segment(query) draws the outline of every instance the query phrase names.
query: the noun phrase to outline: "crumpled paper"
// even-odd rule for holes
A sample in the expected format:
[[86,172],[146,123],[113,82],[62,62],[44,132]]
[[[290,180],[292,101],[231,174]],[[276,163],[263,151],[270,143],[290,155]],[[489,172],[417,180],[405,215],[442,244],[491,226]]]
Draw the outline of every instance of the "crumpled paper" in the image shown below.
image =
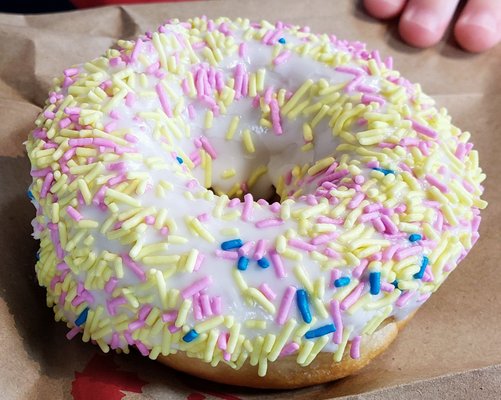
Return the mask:
[[[501,46],[481,55],[465,54],[447,39],[430,50],[414,50],[399,40],[394,24],[388,27],[367,17],[356,2],[325,0],[258,1],[214,0],[215,1],[116,7],[34,16],[0,14],[0,201],[0,257],[0,397],[7,399],[201,399],[317,399],[347,398],[354,399],[499,398],[501,391],[501,280],[498,275],[501,252],[498,236],[501,213],[501,166],[496,146],[501,144]],[[67,341],[65,324],[54,322],[52,311],[46,307],[44,290],[38,287],[34,272],[36,242],[30,237],[34,211],[26,196],[29,180],[29,164],[22,145],[45,99],[53,77],[59,75],[65,67],[96,57],[120,38],[132,38],[172,17],[185,18],[204,15],[211,17],[223,16],[285,21],[310,26],[313,31],[333,33],[342,38],[367,42],[369,47],[379,49],[383,56],[393,55],[397,69],[412,82],[421,82],[425,92],[433,96],[440,105],[448,108],[456,125],[471,133],[487,176],[485,198],[491,205],[482,213],[481,238],[468,257],[416,315],[389,350],[356,375],[332,383],[294,391],[263,391],[228,387],[207,382],[182,374],[137,355],[102,355],[96,347],[77,340]]]

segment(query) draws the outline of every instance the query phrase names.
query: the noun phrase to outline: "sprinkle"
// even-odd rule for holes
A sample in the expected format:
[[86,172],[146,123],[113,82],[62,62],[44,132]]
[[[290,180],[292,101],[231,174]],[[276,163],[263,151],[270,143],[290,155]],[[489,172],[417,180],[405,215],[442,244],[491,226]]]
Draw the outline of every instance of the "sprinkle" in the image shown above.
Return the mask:
[[310,339],[317,338],[322,336],[327,335],[336,331],[334,324],[328,324],[306,332],[305,337],[306,339]]
[[259,289],[265,296],[268,300],[272,301],[276,298],[276,294],[266,283],[262,283],[259,287]]
[[438,133],[434,130],[417,122],[417,121],[411,119],[412,124],[412,128],[417,132],[429,137],[433,139],[435,139],[438,137]]
[[280,44],[286,44],[286,39],[282,37],[283,38],[279,38],[278,41]]
[[183,299],[187,299],[191,297],[196,293],[202,291],[212,284],[212,280],[211,276],[206,276],[201,279],[195,282],[181,291],[181,295]]
[[237,249],[243,246],[243,243],[241,239],[235,239],[227,241],[221,243],[221,249],[226,251],[234,249]]
[[257,261],[257,263],[260,267],[264,269],[269,267],[270,266],[270,262],[269,261],[265,256]]
[[80,314],[75,321],[75,325],[79,327],[79,326],[83,325],[86,321],[88,316],[89,309],[87,306]]
[[418,234],[411,234],[408,239],[409,239],[410,242],[415,242],[421,240],[422,240],[422,235]]
[[380,293],[381,283],[381,273],[377,271],[376,271],[369,273],[370,292],[372,295],[376,295]]
[[269,218],[267,219],[261,220],[256,222],[255,225],[258,228],[265,228],[279,226],[283,224],[284,222],[282,219],[278,218]]
[[350,277],[343,277],[336,279],[334,282],[334,286],[337,288],[343,287],[348,285],[350,282]]
[[282,258],[281,257],[277,252],[276,250],[273,250],[269,252],[270,259],[275,271],[276,276],[279,278],[285,278],[287,275],[285,271],[285,267],[284,267]]
[[359,335],[357,336],[355,336],[352,340],[350,350],[350,357],[353,359],[359,359],[360,357],[360,352],[361,336]]
[[238,260],[237,267],[239,270],[244,271],[247,269],[249,262],[249,258],[245,257],[246,256],[241,256]]
[[184,161],[183,160],[181,157],[177,156],[176,159],[179,164],[183,164]]
[[360,297],[364,289],[365,285],[363,282],[362,282],[357,285],[347,297],[342,301],[340,305],[340,309],[344,311],[346,310],[354,304]]
[[121,257],[125,266],[129,268],[141,281],[146,281],[146,275],[145,273],[137,263],[133,261],[131,257],[127,254],[122,254]]
[[384,174],[385,176],[389,174],[395,174],[395,171],[390,169],[386,169],[377,167],[375,167],[371,169],[377,171],[378,171]]
[[426,269],[429,263],[429,259],[427,256],[423,256],[419,272],[415,273],[413,277],[416,279],[422,279],[424,275]]
[[297,306],[303,319],[306,323],[311,323],[312,319],[311,313],[310,311],[307,292],[303,289],[299,289],[296,293]]
[[281,301],[277,316],[276,321],[279,325],[283,325],[287,319],[294,297],[296,293],[296,288],[293,286],[288,286],[286,289]]
[[199,334],[195,329],[191,329],[190,331],[183,336],[183,341],[189,343],[196,339],[199,335]]

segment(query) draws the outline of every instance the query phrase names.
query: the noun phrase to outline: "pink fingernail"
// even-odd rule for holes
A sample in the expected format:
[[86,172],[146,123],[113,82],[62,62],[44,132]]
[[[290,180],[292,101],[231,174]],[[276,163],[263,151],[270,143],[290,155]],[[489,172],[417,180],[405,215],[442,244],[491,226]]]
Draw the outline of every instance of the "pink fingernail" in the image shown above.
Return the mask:
[[414,7],[405,11],[405,19],[431,32],[435,32],[439,30],[441,21],[437,14],[430,11],[426,9],[422,9],[417,7]]
[[495,17],[491,14],[484,12],[480,11],[475,13],[464,15],[466,16],[462,17],[460,23],[467,25],[474,25],[492,32],[497,32],[497,22]]

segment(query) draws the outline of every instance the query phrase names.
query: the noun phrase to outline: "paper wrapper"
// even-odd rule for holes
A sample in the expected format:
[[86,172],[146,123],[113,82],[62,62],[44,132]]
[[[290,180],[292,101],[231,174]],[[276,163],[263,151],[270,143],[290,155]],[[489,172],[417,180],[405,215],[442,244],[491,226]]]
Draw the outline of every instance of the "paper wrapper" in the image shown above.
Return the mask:
[[[501,218],[501,164],[497,145],[501,146],[501,46],[483,55],[467,55],[452,43],[444,42],[429,51],[414,50],[400,42],[395,28],[373,21],[352,1],[317,0],[301,1],[217,1],[102,8],[59,14],[29,16],[0,14],[0,215],[2,228],[0,232],[0,398],[11,399],[130,399],[246,399],[311,398],[326,399],[343,397],[368,399],[461,398],[499,398],[501,391],[501,286],[500,272],[501,248],[498,235]],[[483,167],[487,175],[485,199],[491,204],[482,214],[481,239],[461,265],[421,309],[387,352],[357,374],[334,383],[293,391],[262,391],[225,387],[193,378],[137,355],[102,355],[96,346],[65,338],[65,324],[54,322],[52,311],[46,307],[44,289],[38,287],[34,273],[35,255],[38,243],[32,239],[30,222],[35,212],[27,198],[26,191],[30,182],[28,161],[22,146],[45,99],[53,77],[60,75],[64,68],[100,55],[119,38],[132,38],[172,17],[185,18],[204,15],[211,17],[224,16],[276,20],[311,26],[312,31],[333,33],[342,38],[367,42],[370,49],[380,49],[383,56],[393,55],[397,69],[411,81],[422,83],[425,92],[435,97],[439,105],[447,107],[456,125],[471,132]]]

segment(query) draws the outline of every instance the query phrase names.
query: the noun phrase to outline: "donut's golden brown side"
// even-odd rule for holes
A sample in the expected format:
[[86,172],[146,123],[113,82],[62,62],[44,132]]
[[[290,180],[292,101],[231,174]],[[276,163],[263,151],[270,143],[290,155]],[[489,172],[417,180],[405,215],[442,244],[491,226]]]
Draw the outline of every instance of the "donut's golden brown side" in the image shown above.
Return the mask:
[[167,356],[159,356],[157,360],[177,370],[205,379],[231,385],[258,388],[281,389],[292,389],[319,384],[343,378],[356,372],[365,366],[372,360],[387,349],[414,314],[410,314],[406,319],[397,322],[389,319],[376,332],[369,336],[363,336],[361,344],[361,354],[359,359],[352,359],[349,354],[349,345],[345,350],[342,361],[338,363],[333,360],[333,354],[326,352],[320,353],[310,365],[303,367],[297,363],[295,355],[280,358],[268,366],[267,374],[263,377],[258,377],[257,366],[251,366],[248,362],[237,371],[226,364],[220,362],[217,367],[212,367],[201,360],[188,357],[185,353],[181,352]]

